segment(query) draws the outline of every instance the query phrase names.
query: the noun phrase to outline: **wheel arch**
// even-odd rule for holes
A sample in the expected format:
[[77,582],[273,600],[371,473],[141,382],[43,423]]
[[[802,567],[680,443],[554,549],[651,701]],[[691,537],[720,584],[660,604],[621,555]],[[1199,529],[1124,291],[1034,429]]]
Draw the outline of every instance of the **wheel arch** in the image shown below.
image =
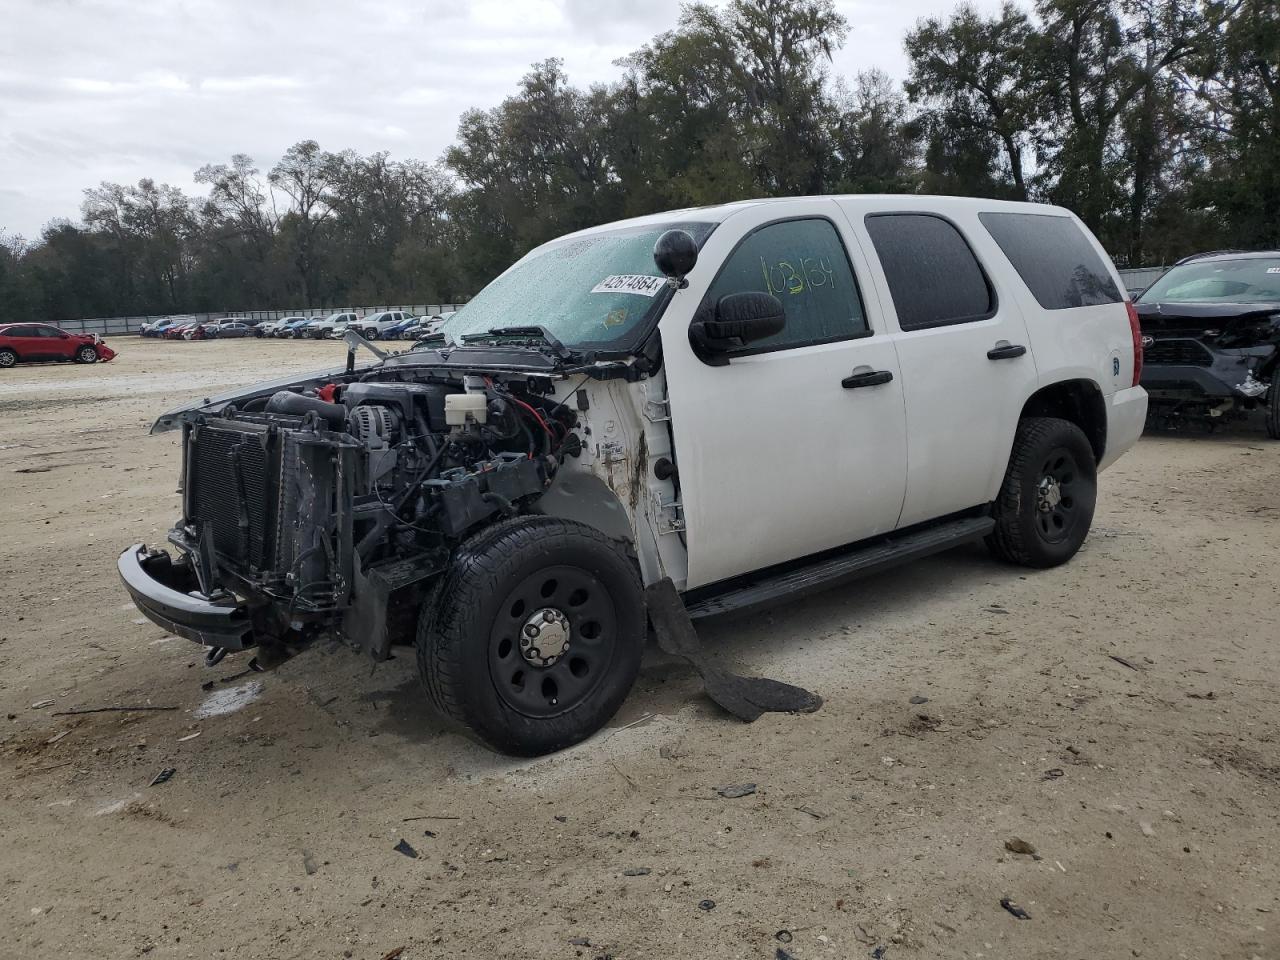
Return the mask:
[[1107,426],[1106,403],[1098,383],[1085,379],[1073,379],[1056,382],[1040,388],[1026,400],[1020,414],[1020,419],[1031,417],[1056,417],[1072,422],[1084,432],[1094,453],[1095,462],[1101,462],[1105,454],[1107,439]]
[[635,536],[630,513],[616,493],[600,478],[587,471],[561,471],[552,484],[537,501],[535,511],[547,515],[575,521],[597,530],[606,536],[635,547]]

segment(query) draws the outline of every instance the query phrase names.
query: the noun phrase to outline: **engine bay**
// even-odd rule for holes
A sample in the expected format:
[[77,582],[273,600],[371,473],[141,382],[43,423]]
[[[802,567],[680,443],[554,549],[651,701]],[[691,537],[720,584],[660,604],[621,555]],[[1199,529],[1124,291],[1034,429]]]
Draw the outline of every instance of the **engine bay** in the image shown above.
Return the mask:
[[259,637],[297,643],[329,630],[380,659],[411,625],[394,623],[396,609],[412,609],[424,598],[459,543],[486,524],[527,511],[552,482],[565,457],[581,454],[576,411],[554,397],[551,377],[382,368],[363,374],[350,373],[257,396],[214,412],[184,413],[183,519],[169,537],[182,551],[203,594],[229,593],[246,600]]

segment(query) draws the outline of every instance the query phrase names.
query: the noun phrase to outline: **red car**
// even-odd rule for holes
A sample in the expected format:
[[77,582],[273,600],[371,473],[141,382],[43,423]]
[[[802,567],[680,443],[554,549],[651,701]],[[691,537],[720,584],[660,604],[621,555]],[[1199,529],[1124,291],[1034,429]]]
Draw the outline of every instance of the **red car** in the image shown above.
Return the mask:
[[115,357],[115,353],[95,335],[67,333],[52,325],[39,323],[0,324],[0,369],[11,367],[20,362],[59,361],[72,361],[80,363],[93,363],[99,360],[107,361]]

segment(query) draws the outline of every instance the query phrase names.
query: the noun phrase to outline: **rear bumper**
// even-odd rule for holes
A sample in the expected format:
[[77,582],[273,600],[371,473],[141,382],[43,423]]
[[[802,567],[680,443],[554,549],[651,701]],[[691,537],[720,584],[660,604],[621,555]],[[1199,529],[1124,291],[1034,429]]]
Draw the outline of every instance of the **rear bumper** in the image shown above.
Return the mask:
[[1105,469],[1137,442],[1145,426],[1148,403],[1147,391],[1139,386],[1116,391],[1108,400],[1107,413],[1107,440],[1104,455],[1099,465],[1099,470]]
[[169,554],[163,551],[150,551],[142,544],[134,544],[118,557],[118,571],[134,603],[147,618],[171,633],[205,645],[236,651],[254,645],[252,624],[245,608],[234,601],[214,601],[196,589],[184,590],[179,588],[195,585],[183,581]]

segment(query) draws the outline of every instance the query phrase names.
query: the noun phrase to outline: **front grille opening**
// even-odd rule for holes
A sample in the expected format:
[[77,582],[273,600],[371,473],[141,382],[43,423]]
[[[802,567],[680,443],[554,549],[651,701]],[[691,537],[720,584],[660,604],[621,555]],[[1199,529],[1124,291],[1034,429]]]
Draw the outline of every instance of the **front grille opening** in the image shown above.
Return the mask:
[[1212,366],[1213,357],[1209,350],[1199,341],[1192,339],[1157,339],[1154,343],[1144,349],[1144,364],[1173,365]]

